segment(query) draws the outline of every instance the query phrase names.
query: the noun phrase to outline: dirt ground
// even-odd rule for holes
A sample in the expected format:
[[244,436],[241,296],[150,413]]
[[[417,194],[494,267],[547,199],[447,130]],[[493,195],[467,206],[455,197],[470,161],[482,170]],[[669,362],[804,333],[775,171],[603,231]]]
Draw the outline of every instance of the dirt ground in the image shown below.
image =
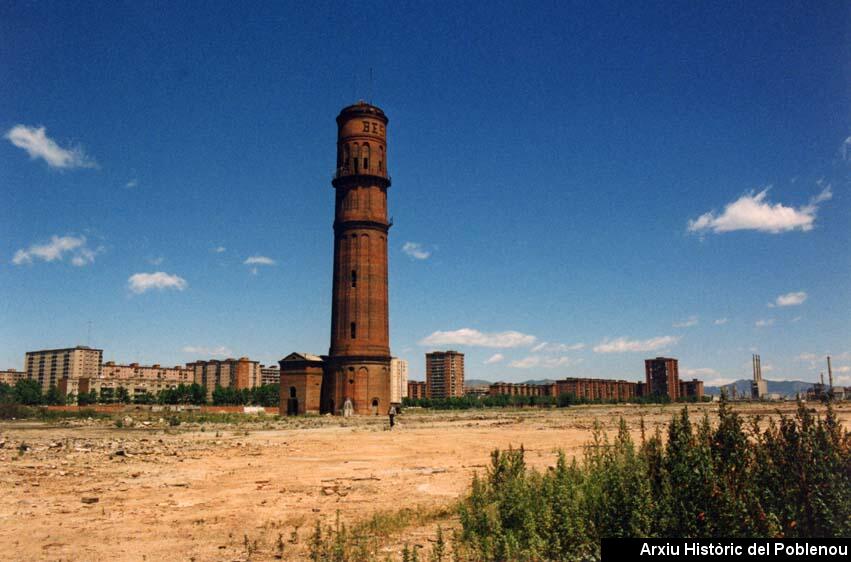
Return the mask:
[[[285,543],[284,560],[300,560],[316,519],[332,522],[338,510],[343,521],[361,521],[376,512],[421,507],[427,510],[452,503],[467,490],[474,471],[484,472],[492,449],[524,445],[529,465],[542,468],[552,465],[559,448],[569,455],[581,454],[595,421],[614,432],[619,418],[624,416],[637,439],[642,416],[649,431],[667,422],[680,406],[584,406],[553,410],[511,410],[480,412],[406,412],[391,433],[385,419],[306,418],[265,421],[246,416],[246,423],[184,423],[174,428],[158,418],[130,412],[133,427],[115,427],[122,415],[104,420],[77,420],[50,424],[25,421],[0,422],[0,552],[8,560],[274,560],[279,536]],[[779,409],[791,413],[795,404],[741,405],[735,409],[746,415],[776,415]],[[397,548],[401,541],[426,541],[429,529],[411,529],[402,537],[388,537],[388,549]],[[851,428],[851,404],[838,408],[842,423]],[[695,419],[718,405],[704,404],[690,406]]]

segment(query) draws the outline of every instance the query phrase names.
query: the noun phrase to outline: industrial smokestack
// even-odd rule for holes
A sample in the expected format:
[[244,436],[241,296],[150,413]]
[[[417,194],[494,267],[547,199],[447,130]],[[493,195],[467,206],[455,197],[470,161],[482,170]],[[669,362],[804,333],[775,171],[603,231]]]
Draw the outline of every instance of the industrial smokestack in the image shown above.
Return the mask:
[[820,382],[823,388],[824,384],[824,374],[822,371],[820,374]]
[[833,378],[832,374],[831,357],[827,355],[827,363],[829,379],[829,384],[831,391],[833,388]]

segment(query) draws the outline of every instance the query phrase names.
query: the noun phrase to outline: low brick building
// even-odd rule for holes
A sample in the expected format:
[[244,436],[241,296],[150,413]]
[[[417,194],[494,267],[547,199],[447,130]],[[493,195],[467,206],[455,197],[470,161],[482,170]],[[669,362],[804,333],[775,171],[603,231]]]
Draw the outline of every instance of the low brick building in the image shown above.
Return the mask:
[[[321,356],[305,353],[292,353],[279,361],[280,371],[280,415],[296,415],[308,413],[320,413],[320,407],[322,395],[322,386],[325,361]],[[336,405],[336,408],[343,408],[342,404]]]
[[415,381],[409,380],[407,384],[408,394],[408,399],[422,399],[427,398],[427,384],[423,381]]

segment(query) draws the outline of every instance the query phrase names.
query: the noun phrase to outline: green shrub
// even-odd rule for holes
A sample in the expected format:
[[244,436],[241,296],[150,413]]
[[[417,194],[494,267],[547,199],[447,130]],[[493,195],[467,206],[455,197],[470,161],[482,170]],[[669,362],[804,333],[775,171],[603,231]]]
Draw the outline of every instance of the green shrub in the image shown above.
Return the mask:
[[493,452],[490,466],[484,477],[474,476],[470,492],[460,506],[461,548],[477,561],[522,560],[578,560],[598,557],[601,537],[667,537],[710,538],[737,537],[848,537],[851,530],[851,434],[842,429],[830,405],[823,419],[814,417],[801,403],[794,417],[782,416],[779,424],[769,422],[760,430],[758,419],[747,429],[739,416],[723,401],[714,427],[706,415],[695,428],[686,407],[671,419],[665,444],[659,431],[645,439],[643,423],[641,443],[636,447],[623,420],[613,442],[596,426],[591,442],[585,447],[583,463],[568,463],[560,453],[556,465],[542,474],[525,466],[523,449]]

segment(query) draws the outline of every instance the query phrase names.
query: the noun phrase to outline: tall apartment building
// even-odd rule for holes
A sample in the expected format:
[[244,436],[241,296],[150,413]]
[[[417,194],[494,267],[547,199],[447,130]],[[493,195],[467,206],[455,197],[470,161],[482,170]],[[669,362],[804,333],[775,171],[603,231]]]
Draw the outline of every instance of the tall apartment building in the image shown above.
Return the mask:
[[395,404],[401,403],[402,399],[408,395],[408,361],[393,357],[390,363],[391,396],[390,401]]
[[426,389],[429,398],[463,397],[464,389],[464,355],[454,350],[436,351],[426,354]]
[[44,392],[52,385],[59,387],[63,379],[69,379],[69,381],[77,381],[82,378],[99,378],[102,373],[102,362],[103,350],[95,349],[85,346],[78,346],[71,348],[44,350],[25,352],[25,366],[26,378],[36,380],[40,383]]
[[263,385],[280,384],[280,368],[276,365],[260,365],[261,375],[261,384]]
[[0,370],[0,383],[4,383],[13,386],[20,380],[26,378],[26,373],[23,371],[18,371],[13,368],[12,369]]
[[199,361],[187,364],[187,368],[193,370],[193,381],[205,387],[208,401],[212,400],[212,394],[216,387],[241,389],[257,387],[261,385],[262,377],[259,362],[249,360],[246,356],[239,359],[230,358],[223,360],[217,360]]
[[673,358],[659,357],[645,360],[646,391],[649,395],[668,396],[672,401],[676,401],[679,397],[680,384],[678,374],[678,360]]

